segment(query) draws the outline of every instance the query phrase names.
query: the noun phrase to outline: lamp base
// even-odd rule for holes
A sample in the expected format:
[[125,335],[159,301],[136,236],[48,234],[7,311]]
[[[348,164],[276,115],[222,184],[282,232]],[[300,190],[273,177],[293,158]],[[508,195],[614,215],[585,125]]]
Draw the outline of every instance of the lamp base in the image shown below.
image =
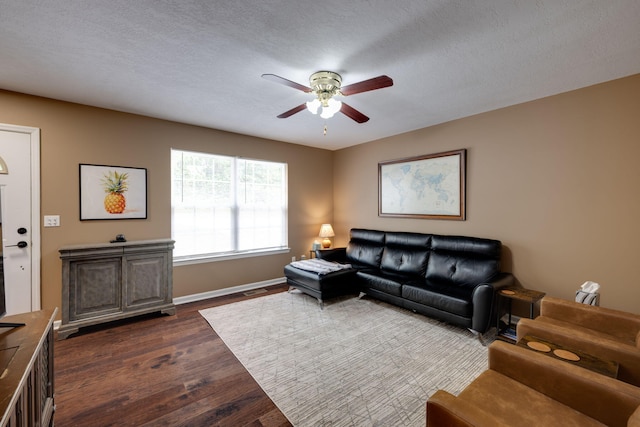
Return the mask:
[[323,249],[326,249],[331,247],[331,240],[328,238],[324,238],[322,241],[322,245]]

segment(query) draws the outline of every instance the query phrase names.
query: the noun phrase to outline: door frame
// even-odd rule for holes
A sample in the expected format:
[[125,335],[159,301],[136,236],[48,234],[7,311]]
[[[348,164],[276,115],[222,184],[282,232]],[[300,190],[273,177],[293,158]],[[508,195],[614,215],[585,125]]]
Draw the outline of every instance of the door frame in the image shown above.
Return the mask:
[[36,311],[41,309],[41,259],[40,198],[40,129],[33,127],[15,125],[0,123],[0,131],[16,132],[30,135],[31,169],[31,216],[30,220],[31,236],[31,310]]

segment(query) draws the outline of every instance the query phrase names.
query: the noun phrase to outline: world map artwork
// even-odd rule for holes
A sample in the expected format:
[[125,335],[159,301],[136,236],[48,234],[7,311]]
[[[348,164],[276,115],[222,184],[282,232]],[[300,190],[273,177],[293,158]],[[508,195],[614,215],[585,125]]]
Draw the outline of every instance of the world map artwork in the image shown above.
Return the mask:
[[461,186],[460,155],[451,155],[411,161],[381,164],[380,169],[380,213],[392,215],[428,215],[461,216],[460,194]]

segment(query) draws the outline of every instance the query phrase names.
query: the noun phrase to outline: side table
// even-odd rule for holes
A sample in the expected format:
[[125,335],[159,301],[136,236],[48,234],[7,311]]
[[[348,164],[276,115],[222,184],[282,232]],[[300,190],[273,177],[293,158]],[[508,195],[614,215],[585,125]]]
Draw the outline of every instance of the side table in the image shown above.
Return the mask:
[[[515,343],[516,339],[515,327],[512,329],[512,301],[515,300],[524,301],[530,305],[529,316],[532,320],[534,316],[534,305],[546,295],[546,293],[529,289],[514,287],[507,287],[498,291],[497,314],[497,326],[498,336],[506,339],[507,341]],[[506,328],[501,330],[500,325],[502,302],[505,298],[508,302],[508,322]]]

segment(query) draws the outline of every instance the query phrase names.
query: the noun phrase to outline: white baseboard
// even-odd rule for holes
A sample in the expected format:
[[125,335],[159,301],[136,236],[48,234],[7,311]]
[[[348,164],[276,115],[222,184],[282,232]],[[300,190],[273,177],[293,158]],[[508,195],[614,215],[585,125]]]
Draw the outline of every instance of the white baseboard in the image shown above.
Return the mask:
[[264,287],[285,283],[287,279],[284,277],[274,279],[242,285],[216,290],[174,298],[172,303],[179,305],[211,298],[228,295],[236,293],[244,292]]
[[[203,300],[237,293],[244,292],[265,287],[284,283],[287,279],[284,277],[237,286],[195,294],[174,298],[172,302],[176,305],[179,305]],[[56,320],[54,323],[54,330],[57,330],[61,324],[61,320]]]

